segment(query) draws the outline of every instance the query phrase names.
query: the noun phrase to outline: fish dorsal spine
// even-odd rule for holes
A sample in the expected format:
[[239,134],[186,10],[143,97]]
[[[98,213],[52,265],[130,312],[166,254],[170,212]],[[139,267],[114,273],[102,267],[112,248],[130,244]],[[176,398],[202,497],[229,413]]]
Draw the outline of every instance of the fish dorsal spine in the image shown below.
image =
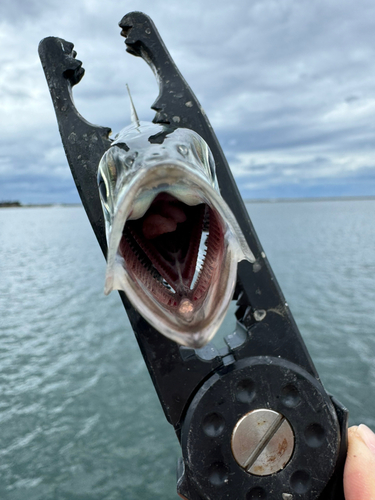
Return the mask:
[[126,84],[126,86],[128,93],[130,101],[131,120],[132,124],[139,128],[140,124],[139,118],[134,105],[128,84]]

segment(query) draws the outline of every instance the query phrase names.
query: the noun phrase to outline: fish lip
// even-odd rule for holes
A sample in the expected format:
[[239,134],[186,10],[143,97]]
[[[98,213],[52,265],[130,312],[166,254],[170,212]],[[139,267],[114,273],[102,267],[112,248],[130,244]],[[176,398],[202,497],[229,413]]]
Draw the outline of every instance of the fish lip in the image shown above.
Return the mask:
[[186,161],[172,160],[164,160],[159,162],[148,165],[141,166],[139,169],[134,169],[134,172],[129,172],[127,176],[122,180],[117,190],[118,201],[115,206],[115,209],[119,210],[119,205],[122,205],[126,196],[140,185],[144,179],[151,176],[160,181],[166,178],[166,172],[161,172],[163,168],[167,168],[171,179],[170,185],[172,186],[175,179],[183,179],[187,177],[193,183],[197,178],[201,181],[196,186],[202,184],[205,188],[209,187],[214,189],[212,184],[208,180],[206,175],[200,170],[198,170],[195,164]]

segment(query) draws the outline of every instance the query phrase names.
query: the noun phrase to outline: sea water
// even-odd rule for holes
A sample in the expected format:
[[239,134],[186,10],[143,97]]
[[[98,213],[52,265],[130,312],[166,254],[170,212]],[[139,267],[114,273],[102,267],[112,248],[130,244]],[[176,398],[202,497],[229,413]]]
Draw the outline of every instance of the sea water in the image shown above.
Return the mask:
[[[172,428],[166,421],[118,295],[113,292],[108,298],[103,295],[105,262],[82,207],[3,208],[0,213],[0,498],[5,500],[124,500],[176,499],[176,463],[180,450]],[[370,200],[264,203],[249,203],[247,207],[260,239],[326,389],[350,409],[350,423],[365,423],[375,429],[375,202]],[[221,332],[230,333],[234,320],[231,314],[225,321]]]

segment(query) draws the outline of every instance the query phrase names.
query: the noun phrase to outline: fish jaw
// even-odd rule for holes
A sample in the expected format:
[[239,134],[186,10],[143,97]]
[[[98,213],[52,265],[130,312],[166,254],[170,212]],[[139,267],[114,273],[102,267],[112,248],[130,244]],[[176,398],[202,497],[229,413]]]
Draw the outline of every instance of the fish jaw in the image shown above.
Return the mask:
[[[105,294],[115,289],[124,291],[135,308],[148,322],[164,335],[183,345],[198,348],[206,344],[216,333],[230,304],[236,280],[237,262],[244,259],[255,261],[254,257],[248,247],[232,213],[218,192],[204,176],[186,163],[166,162],[147,168],[141,168],[119,188],[107,229],[108,249]],[[209,220],[205,259],[197,272],[198,252],[205,218]],[[168,247],[179,241],[179,236],[188,240],[178,251],[185,255],[172,263],[172,253]],[[152,224],[156,216],[156,237],[144,228],[148,221]],[[187,219],[182,222],[176,222],[175,217]],[[172,231],[168,224],[176,225],[177,229]],[[163,216],[167,223],[159,223]],[[186,239],[183,224],[187,232]]]

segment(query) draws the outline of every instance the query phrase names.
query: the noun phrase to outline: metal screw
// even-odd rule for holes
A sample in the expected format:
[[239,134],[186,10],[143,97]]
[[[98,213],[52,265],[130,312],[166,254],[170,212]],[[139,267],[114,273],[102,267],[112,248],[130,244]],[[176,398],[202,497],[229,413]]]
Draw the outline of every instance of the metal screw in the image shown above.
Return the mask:
[[264,476],[277,472],[285,467],[289,460],[293,452],[294,446],[294,435],[291,426],[284,416],[279,413],[272,410],[264,409],[258,409],[250,412],[245,415],[238,421],[233,430],[231,444],[234,457],[240,466],[250,473],[255,475]]

